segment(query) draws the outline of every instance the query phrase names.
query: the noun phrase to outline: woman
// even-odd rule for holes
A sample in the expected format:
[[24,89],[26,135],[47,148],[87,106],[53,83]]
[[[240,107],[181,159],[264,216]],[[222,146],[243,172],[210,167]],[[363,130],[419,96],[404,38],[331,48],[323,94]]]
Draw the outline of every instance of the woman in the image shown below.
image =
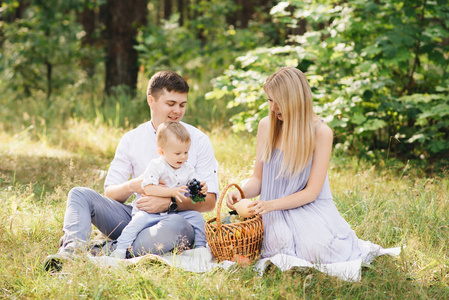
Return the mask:
[[[333,201],[328,180],[327,171],[331,154],[333,137],[332,131],[313,111],[313,102],[310,86],[304,74],[297,69],[290,67],[283,67],[269,77],[264,86],[269,104],[269,116],[261,120],[258,128],[256,161],[253,175],[242,188],[247,198],[253,198],[260,195],[260,199],[249,204],[250,212],[254,214],[261,214],[264,222],[264,234],[262,258],[270,257],[281,253],[297,257],[313,263],[334,263],[360,259],[369,263],[373,258],[370,253],[377,253],[382,247],[359,239],[349,225],[340,215]],[[228,195],[227,204],[229,208],[234,209],[234,204],[242,198],[238,190]]]

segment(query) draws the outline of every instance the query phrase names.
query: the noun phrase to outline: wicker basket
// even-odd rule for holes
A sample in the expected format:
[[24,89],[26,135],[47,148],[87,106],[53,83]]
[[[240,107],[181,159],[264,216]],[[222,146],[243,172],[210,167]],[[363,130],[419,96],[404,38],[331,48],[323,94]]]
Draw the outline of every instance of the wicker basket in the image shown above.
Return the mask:
[[[212,253],[219,262],[225,260],[230,260],[236,255],[241,255],[251,260],[255,259],[259,255],[263,237],[263,222],[261,216],[257,215],[244,221],[230,224],[222,224],[220,216],[222,201],[227,191],[231,186],[235,186],[240,192],[243,199],[245,197],[241,188],[236,184],[232,183],[225,187],[225,188],[219,199],[217,209],[217,217],[206,222],[205,227],[207,240]],[[212,223],[216,221],[213,225]]]

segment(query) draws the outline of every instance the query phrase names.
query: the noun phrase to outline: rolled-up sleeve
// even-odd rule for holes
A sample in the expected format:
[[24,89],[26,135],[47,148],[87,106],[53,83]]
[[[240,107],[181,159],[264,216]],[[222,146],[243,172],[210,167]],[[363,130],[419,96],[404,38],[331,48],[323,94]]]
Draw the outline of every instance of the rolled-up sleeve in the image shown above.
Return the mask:
[[164,167],[157,163],[157,160],[152,160],[148,165],[144,173],[144,177],[142,183],[142,188],[143,188],[148,185],[152,184],[153,185],[157,185],[159,184],[159,180],[161,177],[160,171]]

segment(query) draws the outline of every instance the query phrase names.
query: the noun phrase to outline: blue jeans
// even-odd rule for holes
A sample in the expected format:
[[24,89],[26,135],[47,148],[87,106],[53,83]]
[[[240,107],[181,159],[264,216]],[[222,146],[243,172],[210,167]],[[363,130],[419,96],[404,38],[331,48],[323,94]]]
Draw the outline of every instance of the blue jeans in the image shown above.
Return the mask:
[[[111,239],[116,240],[131,220],[132,206],[124,204],[106,197],[91,189],[82,187],[75,187],[69,192],[64,220],[63,230],[64,234],[61,240],[61,247],[58,252],[61,252],[68,248],[82,249],[89,245],[92,227],[91,224],[95,225],[100,231]],[[180,214],[168,214],[160,218],[157,224],[146,228],[140,231],[137,236],[132,245],[131,255],[137,256],[149,253],[159,254],[171,251],[176,247],[185,249],[191,247],[195,240],[195,234],[194,229],[190,223]],[[114,250],[115,246],[114,244],[108,251]]]
[[[161,225],[160,221],[164,220],[167,216],[171,216],[176,214],[180,215],[188,221],[193,226],[195,233],[195,247],[206,246],[205,223],[202,214],[196,211],[191,211],[173,212],[169,214],[159,214],[147,213],[143,211],[137,211],[132,217],[132,219],[123,230],[121,235],[117,240],[117,244],[116,249],[125,250],[131,247],[135,253],[133,243],[140,232],[146,228],[151,232],[160,230]],[[149,249],[153,253],[159,253],[161,248],[164,248],[164,244],[159,242],[158,240],[153,241],[157,249]],[[177,249],[181,250],[183,249],[188,245],[179,244]],[[148,253],[148,249],[140,249],[141,250],[147,250]]]

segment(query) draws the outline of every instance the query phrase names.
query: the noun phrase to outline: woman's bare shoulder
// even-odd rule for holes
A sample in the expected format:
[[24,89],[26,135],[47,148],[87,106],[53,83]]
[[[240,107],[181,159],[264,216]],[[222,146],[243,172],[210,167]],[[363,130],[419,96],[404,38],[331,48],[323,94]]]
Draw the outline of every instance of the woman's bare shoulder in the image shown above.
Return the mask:
[[269,117],[267,116],[263,118],[262,118],[260,122],[259,121],[259,126],[261,125],[268,126],[269,122]]
[[325,122],[321,121],[321,123],[319,123],[316,129],[316,136],[318,141],[323,140],[323,141],[330,140],[332,141],[333,139],[333,132],[332,130]]
[[258,128],[259,133],[261,131],[266,132],[264,131],[268,130],[269,126],[269,117],[268,116],[263,118],[262,119],[259,123]]

